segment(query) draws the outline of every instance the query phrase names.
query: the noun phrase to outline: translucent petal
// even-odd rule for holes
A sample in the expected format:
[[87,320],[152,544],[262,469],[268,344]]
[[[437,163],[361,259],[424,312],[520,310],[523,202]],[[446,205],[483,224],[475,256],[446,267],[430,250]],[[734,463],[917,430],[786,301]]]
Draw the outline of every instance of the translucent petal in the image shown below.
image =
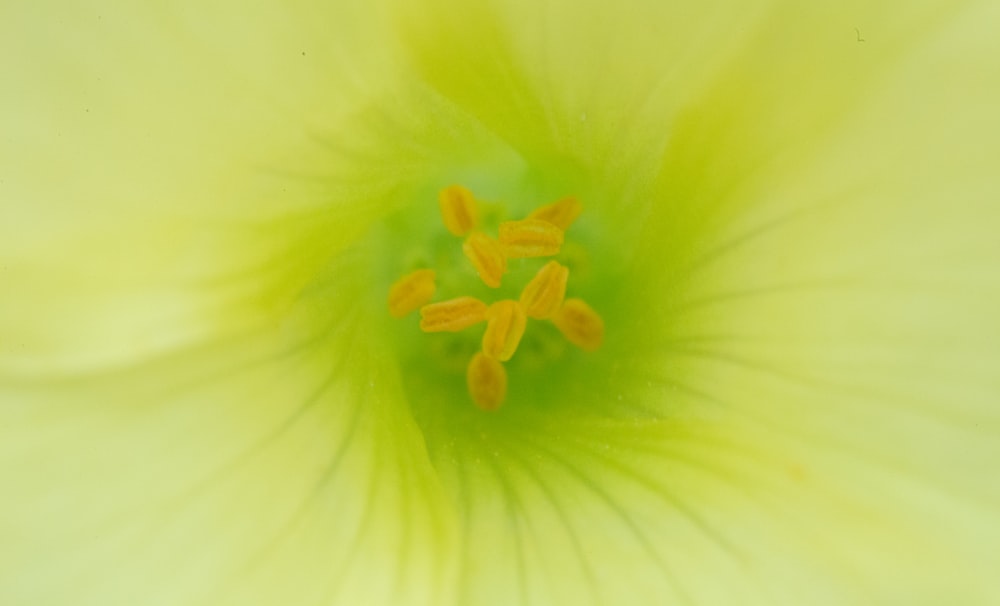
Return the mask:
[[[0,474],[13,497],[0,503],[0,603],[77,603],[571,603],[993,603],[1000,492],[997,482],[997,244],[997,12],[985,4],[962,14],[963,3],[843,3],[827,8],[794,3],[459,3],[442,1],[398,7],[406,52],[431,90],[388,67],[367,10],[326,16],[300,4],[274,12],[238,6],[152,14],[98,13],[85,7],[18,7],[0,26],[3,69],[25,84],[2,92],[0,165],[5,165],[0,247],[7,296],[0,299]],[[523,341],[511,365],[508,401],[490,416],[474,409],[461,376],[422,359],[393,365],[384,309],[386,289],[402,272],[342,253],[377,219],[425,194],[434,224],[434,193],[462,172],[487,184],[509,178],[467,170],[501,147],[476,122],[521,154],[503,166],[534,171],[547,200],[572,193],[585,203],[577,235],[604,245],[579,290],[608,323],[606,345],[594,354],[565,349],[561,340]],[[308,30],[326,53],[303,74],[278,58]],[[109,112],[91,126],[71,112],[92,87]],[[333,64],[359,72],[346,90]],[[156,145],[132,145],[145,131]]]
[[37,2],[7,8],[0,24],[0,68],[7,82],[0,93],[0,201],[0,258],[6,295],[0,299],[0,367],[28,375],[61,369],[69,373],[86,372],[257,328],[282,313],[331,258],[440,174],[443,168],[481,159],[484,137],[429,89],[405,75],[393,55],[392,32],[379,5],[296,1],[279,5],[249,7],[229,1],[126,7],[100,2]]
[[359,287],[365,264],[353,258],[307,292],[280,326],[235,339],[177,351],[139,365],[73,380],[4,382],[0,430],[0,471],[8,497],[0,505],[0,533],[5,537],[0,562],[0,602],[43,604],[448,604],[455,584],[457,531],[453,510],[430,466],[420,434],[407,413],[395,371],[367,314],[384,314],[381,306],[329,296],[331,291]]
[[372,286],[370,260],[354,247],[362,234],[433,176],[454,152],[457,133],[473,159],[484,144],[438,97],[392,68],[377,6],[293,2],[271,7],[197,3],[127,7],[102,3],[41,3],[5,8],[0,25],[0,68],[6,80],[0,95],[0,241],[0,473],[6,485],[0,511],[0,602],[50,604],[323,603],[449,603],[454,580],[454,517],[427,462],[423,441],[407,412],[380,330],[387,291]]
[[[535,19],[538,4],[499,3],[409,19],[413,51],[428,80],[547,168],[568,157],[615,195],[599,202],[614,228],[642,233],[618,270],[626,274],[590,297],[608,324],[606,347],[590,357],[579,351],[542,371],[511,367],[507,403],[486,421],[447,397],[414,404],[436,466],[460,505],[466,529],[460,603],[486,603],[680,603],[702,604],[993,603],[1000,599],[992,578],[1000,532],[998,374],[1000,363],[1000,262],[997,163],[1000,156],[998,9],[984,4],[946,2],[813,5],[778,3],[730,37],[709,36],[722,55],[709,54],[674,105],[666,93],[649,97],[649,111],[613,138],[569,137],[586,127],[568,127],[573,91],[601,89],[608,110],[588,112],[586,123],[608,124],[627,112],[609,99],[651,79],[611,70],[611,85],[585,56],[555,64],[551,58],[580,31],[614,59],[617,48],[599,43],[618,27],[634,33],[623,45],[642,45],[644,23],[667,28],[671,20],[623,8],[565,10],[577,21]],[[655,167],[639,161],[626,170],[596,153],[655,157]],[[679,6],[658,3],[678,23],[688,23]],[[669,52],[647,60],[669,70]],[[661,137],[662,153],[642,136]]]
[[[746,544],[746,559],[759,569],[760,602],[772,594],[790,602],[992,603],[998,598],[988,571],[997,564],[993,546],[1000,536],[1000,483],[990,468],[1000,459],[997,366],[1000,361],[1000,322],[994,312],[1000,297],[996,163],[1000,122],[992,109],[1000,100],[995,35],[1000,13],[982,5],[954,16],[955,5],[911,12],[869,12],[858,24],[863,42],[828,32],[829,21],[799,20],[799,31],[781,31],[799,50],[783,57],[776,42],[743,54],[732,72],[743,76],[721,82],[689,116],[682,117],[664,162],[661,184],[634,272],[648,278],[630,297],[646,310],[632,309],[631,342],[656,355],[640,366],[675,396],[645,401],[662,415],[693,410],[712,418],[715,452],[684,455],[758,501],[739,508],[730,500],[720,533]],[[740,583],[722,583],[738,594]],[[830,38],[812,47],[805,40]]]
[[719,72],[764,21],[773,0],[742,2],[715,0],[695,4],[633,0],[623,2],[502,0],[470,3],[434,0],[418,3],[401,2],[398,17],[403,38],[418,70],[432,86],[504,139],[542,173],[552,189],[544,202],[568,195],[579,195],[585,209],[599,203],[618,213],[632,201],[613,196],[623,188],[637,191],[646,186],[671,135],[673,118]]

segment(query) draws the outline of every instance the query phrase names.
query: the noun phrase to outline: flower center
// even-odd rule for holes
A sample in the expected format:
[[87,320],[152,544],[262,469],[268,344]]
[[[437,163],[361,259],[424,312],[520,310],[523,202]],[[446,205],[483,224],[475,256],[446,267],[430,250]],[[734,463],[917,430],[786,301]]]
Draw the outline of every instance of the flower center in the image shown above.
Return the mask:
[[[421,331],[425,333],[458,333],[482,323],[486,324],[479,349],[470,355],[466,366],[466,382],[472,401],[482,410],[495,410],[502,405],[507,393],[508,376],[504,365],[517,353],[528,330],[528,318],[550,323],[569,342],[586,351],[599,349],[604,335],[603,319],[586,303],[578,298],[566,298],[570,269],[556,260],[546,263],[521,290],[519,297],[486,302],[463,294],[434,303],[439,272],[432,268],[420,268],[401,277],[391,286],[388,298],[389,313],[396,318],[404,318],[419,309]],[[536,209],[526,219],[500,222],[497,237],[488,234],[480,221],[480,205],[471,191],[459,185],[452,185],[439,192],[439,205],[445,228],[454,236],[463,238],[462,251],[482,282],[491,289],[500,289],[510,260],[556,256],[563,249],[566,233],[583,208],[575,198],[568,197]],[[549,338],[543,330],[532,348],[538,351],[551,350]]]

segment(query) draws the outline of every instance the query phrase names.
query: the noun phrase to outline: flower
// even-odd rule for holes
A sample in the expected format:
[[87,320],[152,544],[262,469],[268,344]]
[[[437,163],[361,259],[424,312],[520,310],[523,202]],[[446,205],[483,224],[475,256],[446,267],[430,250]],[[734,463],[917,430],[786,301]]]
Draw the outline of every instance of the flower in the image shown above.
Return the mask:
[[[0,142],[0,520],[0,604],[356,604],[665,603],[694,604],[995,603],[1000,494],[998,222],[1000,130],[996,5],[983,2],[615,2],[336,2],[135,4],[41,1],[4,8]],[[601,312],[607,331],[600,351],[582,352],[545,338],[513,357],[507,402],[493,413],[472,406],[462,376],[468,357],[387,313],[386,293],[404,271],[451,256],[456,243],[437,215],[437,194],[456,183],[521,218],[538,205],[572,194],[581,202],[577,248],[562,251],[573,293]],[[441,291],[476,283],[471,268],[443,264]],[[524,263],[506,275],[523,285],[538,267]]]

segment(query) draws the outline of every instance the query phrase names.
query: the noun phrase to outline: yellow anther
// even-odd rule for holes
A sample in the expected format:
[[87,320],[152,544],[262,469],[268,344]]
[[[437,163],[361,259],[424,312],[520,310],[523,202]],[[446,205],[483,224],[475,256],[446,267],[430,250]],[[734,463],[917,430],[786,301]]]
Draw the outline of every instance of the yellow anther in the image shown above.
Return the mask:
[[529,218],[542,220],[551,223],[564,231],[572,224],[582,211],[582,206],[576,198],[572,197],[567,197],[548,205],[542,206],[530,213]]
[[526,329],[527,317],[524,309],[519,302],[511,300],[504,300],[493,304],[489,307],[486,313],[488,324],[482,340],[482,350],[485,355],[501,361],[508,361],[515,352]]
[[449,232],[456,236],[463,236],[473,229],[477,223],[477,211],[475,199],[471,191],[461,185],[450,185],[439,192],[439,204],[444,223]]
[[537,319],[546,319],[552,317],[559,309],[563,303],[569,272],[568,268],[555,261],[550,261],[538,271],[535,277],[525,286],[520,297],[520,302],[528,316]]
[[405,275],[394,283],[390,289],[388,300],[389,313],[394,317],[401,318],[429,302],[435,292],[435,272],[430,269],[420,269]]
[[504,252],[508,258],[521,258],[551,256],[558,253],[563,242],[563,231],[552,223],[538,219],[527,219],[519,221],[510,221],[499,224],[499,240]]
[[420,329],[426,332],[456,332],[473,325],[486,319],[487,304],[472,297],[460,297],[449,300],[424,306],[420,310],[421,318]]
[[507,271],[507,261],[499,242],[483,233],[478,231],[472,233],[463,244],[463,251],[465,255],[473,264],[484,283],[493,288],[500,287],[502,275]]
[[598,349],[603,341],[604,331],[604,323],[600,316],[588,305],[580,299],[567,299],[557,313],[552,317],[552,321],[560,331],[570,342],[586,351],[594,351]]
[[467,384],[470,395],[477,406],[484,410],[490,411],[498,409],[505,399],[507,390],[507,374],[502,364],[498,361],[479,352],[471,360],[467,369]]

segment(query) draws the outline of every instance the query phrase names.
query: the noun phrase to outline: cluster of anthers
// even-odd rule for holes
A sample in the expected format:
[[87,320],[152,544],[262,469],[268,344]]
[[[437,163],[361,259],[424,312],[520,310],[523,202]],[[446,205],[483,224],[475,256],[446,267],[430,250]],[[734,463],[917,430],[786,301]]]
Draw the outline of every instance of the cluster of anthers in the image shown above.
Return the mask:
[[[467,295],[431,304],[436,289],[434,269],[419,269],[404,276],[392,285],[387,299],[391,316],[402,318],[419,308],[421,317],[420,327],[423,332],[457,332],[486,321],[481,350],[472,357],[467,368],[467,382],[469,393],[477,406],[485,410],[495,410],[504,402],[507,390],[507,373],[502,363],[512,358],[526,330],[528,318],[551,321],[568,341],[586,351],[595,351],[603,341],[604,327],[601,317],[582,299],[565,297],[570,269],[554,260],[543,266],[521,292],[519,300],[502,300],[489,304]],[[455,236],[464,237],[463,251],[487,287],[498,288],[507,269],[508,259],[556,256],[562,247],[565,232],[581,212],[581,204],[574,198],[565,198],[537,209],[523,220],[507,221],[500,224],[497,239],[480,230],[477,203],[471,191],[459,185],[452,185],[440,191],[439,204],[445,227]]]

